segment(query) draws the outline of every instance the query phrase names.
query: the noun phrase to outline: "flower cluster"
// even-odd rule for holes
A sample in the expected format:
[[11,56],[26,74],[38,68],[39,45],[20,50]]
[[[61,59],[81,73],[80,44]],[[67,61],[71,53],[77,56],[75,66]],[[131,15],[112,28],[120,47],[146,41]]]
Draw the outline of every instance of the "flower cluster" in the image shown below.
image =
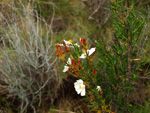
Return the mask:
[[[72,40],[66,41],[67,40],[63,40],[62,44],[56,44],[56,53],[57,57],[65,62],[65,63],[64,67],[63,72],[67,72],[72,73],[70,74],[74,76],[79,79],[74,83],[74,85],[75,91],[82,96],[83,96],[87,95],[89,98],[93,100],[93,96],[96,100],[95,96],[92,95],[94,94],[90,94],[85,90],[89,90],[91,86],[92,86],[96,87],[93,89],[100,94],[102,93],[102,90],[100,86],[95,84],[96,82],[95,83],[97,72],[93,67],[92,65],[93,55],[94,55],[96,51],[96,47],[95,47],[88,49],[87,43],[86,42],[84,38],[81,38],[80,41],[80,45],[76,43],[74,44],[73,45]],[[92,76],[92,78],[89,77]],[[87,60],[84,60],[85,59]]]
[[[57,55],[59,59],[63,60],[65,62],[65,66],[64,67],[63,72],[65,72],[69,71],[72,75],[76,77],[81,78],[80,71],[84,68],[81,64],[81,59],[85,59],[91,56],[95,53],[96,49],[95,47],[94,47],[90,49],[88,49],[87,44],[84,38],[80,38],[80,42],[81,46],[80,45],[76,43],[74,44],[73,45],[72,40],[67,40],[69,41],[63,40],[62,44],[55,44],[56,50],[56,55]],[[84,85],[82,80],[80,79],[74,84],[75,86],[75,88],[78,94],[82,93],[81,94],[81,96],[84,96],[85,94],[85,85]],[[73,56],[71,52],[73,51],[71,50],[77,48],[75,47],[79,48],[78,50],[80,50],[80,47],[81,47],[81,51],[76,51],[76,52],[80,53],[76,56]],[[95,70],[94,70],[92,75],[97,74]],[[67,62],[66,63],[65,58],[68,54]],[[99,86],[98,88],[97,87],[98,91],[100,90]]]
[[[77,71],[79,70],[80,64],[81,63],[80,59],[84,59],[88,56],[90,56],[95,53],[96,49],[95,47],[90,49],[87,49],[87,45],[84,38],[82,39],[80,39],[80,41],[82,48],[82,54],[77,58],[76,56],[75,58],[72,56],[70,50],[71,52],[71,49],[75,47],[75,46],[79,48],[80,48],[80,45],[76,43],[74,44],[73,45],[72,40],[66,41],[67,40],[63,40],[62,44],[55,44],[56,50],[56,54],[58,58],[64,61],[65,59],[66,54],[67,54],[71,57],[69,57],[67,62],[65,62],[66,64],[64,67],[63,72],[67,72],[68,71],[72,72]],[[82,69],[81,67],[80,69]]]

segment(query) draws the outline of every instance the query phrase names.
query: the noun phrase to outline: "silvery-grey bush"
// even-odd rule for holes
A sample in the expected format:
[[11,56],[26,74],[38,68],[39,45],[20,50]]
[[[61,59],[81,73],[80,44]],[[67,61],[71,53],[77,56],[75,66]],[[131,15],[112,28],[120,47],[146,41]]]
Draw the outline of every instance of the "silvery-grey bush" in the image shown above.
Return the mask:
[[0,83],[1,93],[7,94],[7,97],[14,98],[19,98],[21,103],[21,107],[20,112],[22,113],[27,112],[29,107],[36,113],[35,104],[36,102],[40,107],[43,95],[48,97],[44,98],[50,98],[51,102],[52,102],[56,95],[57,88],[59,84],[59,77],[57,76],[57,72],[55,68],[55,63],[56,59],[54,56],[53,42],[53,38],[52,25],[55,13],[54,6],[53,6],[53,16],[49,25],[43,18],[42,19],[39,15],[34,9],[32,3],[28,3],[27,5],[24,5],[21,0],[19,0],[21,8],[19,8],[12,6],[13,12],[11,16],[14,15],[13,18],[16,18],[16,21],[10,22],[12,20],[4,17],[2,22],[6,24],[1,26],[3,30],[1,38],[0,59]]

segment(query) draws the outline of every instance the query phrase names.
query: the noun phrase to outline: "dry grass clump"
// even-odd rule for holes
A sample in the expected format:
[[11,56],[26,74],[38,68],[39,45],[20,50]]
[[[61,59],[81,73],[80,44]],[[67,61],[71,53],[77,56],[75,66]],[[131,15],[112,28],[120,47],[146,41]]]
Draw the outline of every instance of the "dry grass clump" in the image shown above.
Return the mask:
[[[33,8],[33,4],[29,2],[26,7],[22,2],[23,1],[19,0],[20,6],[19,8],[12,6],[13,12],[17,12],[13,15],[18,21],[13,21],[10,25],[11,17],[9,20],[3,16],[3,22],[5,27],[1,26],[2,31],[1,34],[1,46],[0,51],[1,49],[0,58],[0,93],[5,95],[10,98],[16,100],[14,99],[20,100],[20,112],[22,113],[29,112],[29,109],[31,110],[30,112],[36,112],[36,107],[41,106],[42,102],[48,100],[49,107],[56,96],[57,88],[59,85],[59,77],[57,76],[57,72],[55,68],[55,64],[56,58],[54,57],[53,40],[52,24],[54,17],[54,9],[53,14],[50,25],[48,25],[44,19],[39,17],[37,13]],[[4,14],[6,10],[1,13]]]

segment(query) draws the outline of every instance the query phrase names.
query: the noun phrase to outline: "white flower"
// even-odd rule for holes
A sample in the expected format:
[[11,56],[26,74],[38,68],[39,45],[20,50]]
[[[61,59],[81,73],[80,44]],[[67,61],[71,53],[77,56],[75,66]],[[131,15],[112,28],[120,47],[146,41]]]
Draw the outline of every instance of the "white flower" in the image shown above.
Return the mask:
[[95,51],[96,48],[92,48],[89,50],[87,50],[88,56],[92,55]]
[[66,41],[65,39],[64,41],[67,47],[72,46],[72,40]]
[[68,41],[64,40],[64,41],[66,45],[71,44],[72,44],[71,41]]
[[[63,72],[67,72],[69,70],[69,66],[65,65],[63,71]],[[67,64],[71,65],[71,58],[68,58]]]
[[[69,47],[74,48],[73,44],[74,45],[78,47],[80,47],[80,45],[76,44],[78,43],[72,44],[72,40],[66,41],[65,39],[64,42],[68,48]],[[64,46],[62,45],[64,44],[60,45],[60,46]]]
[[79,79],[80,80],[77,80],[74,84],[75,89],[77,93],[77,94],[81,94],[81,96],[85,96],[86,92],[85,91],[85,85],[83,84],[83,80]]
[[99,86],[98,85],[96,89],[99,91],[101,91],[101,87]]
[[80,45],[76,43],[74,45],[78,47],[80,47]]
[[[96,48],[90,48],[92,49],[88,50],[87,51],[88,56],[92,55],[95,51]],[[84,53],[79,57],[85,59],[87,57],[86,52],[82,52]]]
[[66,66],[65,64],[63,71],[63,72],[67,72],[69,70],[69,66]]
[[70,66],[71,64],[71,58],[68,58],[67,64],[68,63]]

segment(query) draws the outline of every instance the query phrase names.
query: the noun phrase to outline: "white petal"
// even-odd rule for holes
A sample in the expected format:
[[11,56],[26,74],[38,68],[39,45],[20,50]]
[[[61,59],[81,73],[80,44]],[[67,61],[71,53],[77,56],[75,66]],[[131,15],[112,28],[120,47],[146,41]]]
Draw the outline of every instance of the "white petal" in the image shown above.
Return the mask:
[[83,80],[81,79],[80,79],[76,81],[80,84],[83,84]]
[[80,47],[80,44],[79,46],[76,42],[74,45],[78,47]]
[[68,66],[64,66],[64,68],[63,72],[67,72],[69,68]]
[[86,54],[84,53],[79,57],[85,59],[86,58]]
[[83,89],[77,88],[79,89],[76,89],[77,94],[80,94],[82,90]]
[[80,84],[81,83],[75,82],[74,85],[75,90],[77,90],[79,88]]
[[97,89],[100,89],[100,86],[97,86]]
[[78,85],[78,82],[76,82],[75,81],[74,86]]
[[75,81],[74,86],[77,86],[78,83],[76,82]]
[[74,84],[75,89],[78,89],[80,85],[78,84]]
[[85,96],[86,92],[85,89],[85,85],[82,86],[81,96]]
[[85,96],[86,94],[85,90],[84,89],[81,93],[81,96]]
[[70,66],[71,62],[71,58],[68,58],[67,64],[68,63]]
[[99,86],[97,86],[97,90],[100,91],[101,91],[101,87]]
[[64,40],[65,44],[68,45],[73,44],[71,42]]
[[96,48],[92,48],[89,50],[87,50],[87,52],[89,56],[93,54],[94,53]]
[[80,89],[79,86],[76,86],[75,89],[77,91]]

